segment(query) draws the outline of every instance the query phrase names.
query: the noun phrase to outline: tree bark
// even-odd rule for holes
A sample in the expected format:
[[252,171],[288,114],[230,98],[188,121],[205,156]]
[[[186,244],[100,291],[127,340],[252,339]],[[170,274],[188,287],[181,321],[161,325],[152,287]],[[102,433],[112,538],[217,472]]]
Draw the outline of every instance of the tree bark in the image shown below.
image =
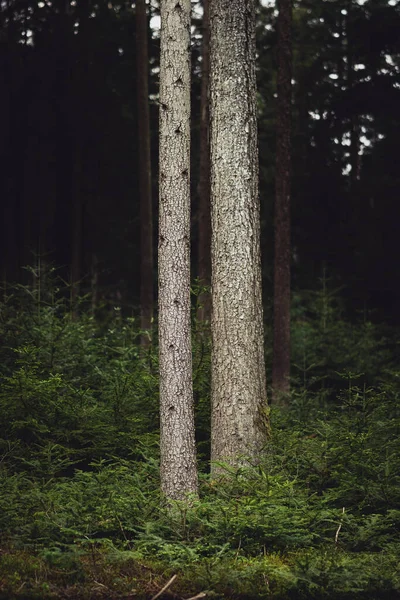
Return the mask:
[[210,153],[209,130],[209,79],[210,57],[209,4],[209,0],[203,0],[202,49],[202,69],[201,92],[200,121],[200,155],[198,197],[199,201],[198,216],[198,275],[199,283],[202,288],[198,301],[199,305],[197,313],[198,321],[202,323],[209,322],[211,318],[211,298],[209,290],[211,279],[211,256],[210,252],[211,240],[210,190]]
[[89,68],[89,39],[88,35],[90,4],[90,0],[78,0],[77,10],[79,26],[78,33],[78,60],[76,68],[77,89],[80,89],[80,97],[76,99],[75,125],[75,152],[73,170],[72,226],[71,249],[71,295],[72,315],[75,319],[79,313],[77,304],[80,292],[81,281],[83,274],[84,253],[83,248],[84,207],[88,192],[90,143],[88,141],[88,125],[87,120],[89,112],[88,86]]
[[[349,162],[351,167],[350,176],[350,185],[349,187],[350,195],[354,194],[359,177],[360,165],[360,143],[359,120],[353,98],[351,102],[350,128],[350,151]],[[346,19],[346,39],[347,87],[347,92],[352,99],[354,96],[354,85],[355,74],[354,67],[354,58],[353,54],[355,45],[353,17],[352,4],[351,0],[349,0],[346,5],[347,10]]]
[[275,234],[274,255],[274,315],[273,338],[272,399],[275,404],[287,405],[289,400],[288,396],[290,389],[290,281],[291,254],[290,211],[291,181],[291,111],[292,43],[291,39],[292,19],[292,0],[279,0],[278,35],[277,120],[276,173],[275,212],[274,230]]
[[148,347],[151,340],[151,334],[153,315],[154,298],[153,285],[153,228],[152,205],[151,178],[150,131],[148,87],[148,26],[145,0],[136,0],[136,28],[137,102],[139,153],[139,184],[140,206],[140,314],[141,331],[145,332],[141,337],[141,343],[142,347]]
[[161,5],[160,107],[159,222],[159,348],[160,370],[160,410],[161,488],[168,499],[183,499],[189,493],[197,494],[197,475],[194,424],[192,370],[190,307],[190,6],[190,0],[162,0]]
[[[17,77],[21,70],[15,67],[18,65],[16,49],[20,46],[15,41],[15,32],[14,15],[10,10],[9,1],[7,7],[10,16],[7,29],[8,49],[5,62],[5,67],[0,74],[0,85],[3,93],[0,99],[1,104],[2,140],[0,147],[0,163],[3,167],[5,173],[11,172],[12,164],[18,160],[17,145],[15,131],[15,127],[20,117],[15,108],[15,93],[18,85]],[[18,232],[17,223],[22,221],[22,230],[25,226],[25,212],[19,209],[17,200],[16,183],[12,176],[2,177],[0,190],[4,195],[2,199],[2,216],[3,220],[2,241],[2,277],[4,288],[6,288],[6,283],[16,283],[20,278],[22,242],[18,243]]]
[[255,48],[255,0],[212,0],[210,7],[210,47],[211,53],[210,94],[212,262],[212,420],[211,449],[212,471],[215,475],[220,470],[214,461],[224,461],[234,466],[257,462],[266,439],[268,424],[263,337],[263,320],[261,290],[260,226],[258,187],[258,165]]

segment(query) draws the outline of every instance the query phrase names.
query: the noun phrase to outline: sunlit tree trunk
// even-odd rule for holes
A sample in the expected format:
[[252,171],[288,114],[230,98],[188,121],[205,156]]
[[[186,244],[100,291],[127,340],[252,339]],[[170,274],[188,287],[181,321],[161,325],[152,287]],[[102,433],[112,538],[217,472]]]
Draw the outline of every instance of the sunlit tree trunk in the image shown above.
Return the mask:
[[199,308],[197,314],[198,320],[203,323],[209,321],[211,317],[211,297],[208,290],[211,279],[211,258],[210,254],[211,236],[210,193],[210,156],[209,133],[209,68],[210,64],[209,33],[209,0],[203,0],[202,48],[202,67],[200,121],[200,159],[198,193],[199,202],[198,215],[198,273],[199,283],[203,290],[199,296]]
[[142,334],[141,339],[142,346],[148,347],[151,337],[154,299],[153,286],[153,229],[152,206],[151,179],[150,132],[148,85],[148,26],[145,0],[136,0],[136,30],[137,100],[139,155],[139,184],[140,206],[140,293],[141,327],[142,331],[147,333]]
[[195,444],[193,403],[190,307],[190,0],[162,0],[161,5],[160,107],[159,210],[159,339],[160,379],[160,412],[161,488],[168,499],[182,499],[189,493],[197,493],[197,476]]
[[257,462],[266,439],[267,427],[266,389],[263,338],[263,318],[261,292],[260,227],[258,187],[258,163],[255,52],[255,0],[212,0],[210,7],[210,48],[211,54],[210,87],[211,191],[212,221],[212,415],[211,456],[214,474],[220,470],[214,461],[225,461],[234,466],[248,462]]
[[274,230],[275,235],[274,254],[274,312],[273,345],[272,388],[274,403],[283,405],[287,404],[290,387],[290,281],[291,255],[290,224],[291,168],[291,107],[292,47],[291,35],[292,21],[292,0],[279,0],[278,33],[277,120],[275,215]]

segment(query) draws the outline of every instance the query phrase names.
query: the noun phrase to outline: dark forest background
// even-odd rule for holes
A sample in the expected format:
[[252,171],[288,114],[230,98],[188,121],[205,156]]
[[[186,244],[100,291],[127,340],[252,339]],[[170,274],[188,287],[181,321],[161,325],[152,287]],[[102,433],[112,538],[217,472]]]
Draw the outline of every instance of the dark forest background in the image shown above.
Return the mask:
[[[58,266],[58,273],[69,282],[74,251],[78,257],[82,293],[89,292],[95,275],[98,296],[107,302],[117,298],[129,315],[139,307],[140,228],[138,175],[140,150],[137,133],[135,39],[135,6],[124,2],[2,0],[0,18],[0,146],[2,223],[1,276],[4,281],[30,283],[32,274],[21,268],[39,262]],[[294,4],[294,21],[292,238],[293,289],[318,288],[325,273],[342,292],[349,314],[363,313],[370,319],[399,324],[399,273],[400,204],[397,197],[400,183],[399,158],[400,120],[400,3],[386,0],[351,0],[309,0]],[[258,39],[259,118],[263,257],[265,300],[268,305],[272,294],[274,174],[276,93],[276,15],[273,8],[259,7]],[[193,103],[192,136],[193,220],[193,274],[197,274],[197,187],[199,156],[199,122],[201,55],[201,6],[193,2]],[[149,28],[151,128],[154,215],[157,220],[158,32]],[[149,17],[157,15],[158,3],[152,0]]]

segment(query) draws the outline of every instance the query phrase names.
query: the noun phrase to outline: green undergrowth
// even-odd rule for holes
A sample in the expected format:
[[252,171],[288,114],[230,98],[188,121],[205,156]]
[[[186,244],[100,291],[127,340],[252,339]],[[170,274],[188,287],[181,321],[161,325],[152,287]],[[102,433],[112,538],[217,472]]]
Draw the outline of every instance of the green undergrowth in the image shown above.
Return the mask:
[[362,598],[390,600],[399,597],[398,557],[394,552],[372,555],[367,553],[351,554],[329,548],[317,551],[311,550],[283,555],[271,553],[257,558],[239,557],[216,557],[173,567],[167,563],[152,559],[145,559],[137,552],[103,547],[99,545],[94,545],[90,552],[77,546],[59,555],[55,552],[42,556],[15,549],[0,556],[0,598],[68,598],[87,599],[135,598],[145,599],[156,595],[173,576],[174,580],[162,597],[180,598],[203,593],[208,598],[254,599],[258,598],[291,599],[341,599]]
[[163,597],[188,598],[204,591],[209,598],[246,599],[400,599],[399,551],[400,547],[400,373],[397,368],[399,344],[395,332],[364,321],[351,325],[344,320],[337,298],[324,292],[295,299],[293,317],[293,381],[290,410],[271,412],[272,430],[261,464],[236,470],[224,466],[224,475],[217,483],[208,477],[210,344],[208,334],[194,322],[193,353],[195,399],[200,472],[200,498],[166,508],[159,492],[157,347],[140,351],[139,332],[135,319],[103,306],[101,317],[85,312],[83,299],[80,316],[72,318],[66,296],[50,282],[32,289],[16,288],[0,305],[0,421],[0,598],[151,598],[175,575]]

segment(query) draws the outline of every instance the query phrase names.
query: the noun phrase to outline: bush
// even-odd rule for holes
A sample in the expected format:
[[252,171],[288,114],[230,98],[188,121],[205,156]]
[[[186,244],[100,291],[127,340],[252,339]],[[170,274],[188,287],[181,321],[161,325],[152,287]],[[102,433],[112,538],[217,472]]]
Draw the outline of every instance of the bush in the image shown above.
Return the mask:
[[326,292],[295,303],[293,324],[294,372],[291,410],[272,410],[272,435],[266,446],[263,462],[256,467],[233,470],[225,466],[225,477],[214,483],[207,474],[209,457],[210,341],[207,329],[194,332],[193,354],[197,431],[201,469],[201,499],[165,507],[159,494],[157,346],[143,353],[138,343],[140,332],[134,319],[103,311],[103,321],[86,312],[72,319],[64,292],[49,285],[38,291],[19,287],[0,306],[0,333],[3,343],[0,349],[0,412],[3,424],[0,441],[0,564],[5,574],[0,580],[0,596],[9,597],[20,588],[29,597],[55,597],[64,586],[76,586],[73,597],[112,597],[131,593],[130,578],[135,579],[137,594],[153,595],[172,574],[179,574],[174,590],[183,596],[209,589],[219,598],[394,598],[399,595],[398,538],[400,528],[399,373],[395,368],[394,335],[388,337],[386,329],[367,323],[349,325],[340,315],[340,303]]

